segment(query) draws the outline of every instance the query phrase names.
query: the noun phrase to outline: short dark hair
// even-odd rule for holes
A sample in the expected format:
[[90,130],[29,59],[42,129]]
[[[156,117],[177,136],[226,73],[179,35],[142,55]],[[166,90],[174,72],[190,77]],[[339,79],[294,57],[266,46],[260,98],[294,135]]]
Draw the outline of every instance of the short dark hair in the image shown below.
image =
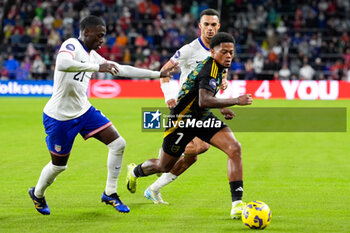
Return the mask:
[[231,34],[224,32],[219,32],[211,39],[210,44],[210,48],[212,49],[216,46],[221,44],[222,43],[231,43],[235,44],[235,40]]
[[211,8],[203,10],[200,14],[199,20],[201,20],[202,16],[204,15],[217,16],[220,20],[220,15],[218,11],[214,9]]
[[92,15],[85,17],[80,23],[80,30],[82,31],[88,28],[99,26],[99,25],[106,26],[106,25],[103,19],[99,17]]

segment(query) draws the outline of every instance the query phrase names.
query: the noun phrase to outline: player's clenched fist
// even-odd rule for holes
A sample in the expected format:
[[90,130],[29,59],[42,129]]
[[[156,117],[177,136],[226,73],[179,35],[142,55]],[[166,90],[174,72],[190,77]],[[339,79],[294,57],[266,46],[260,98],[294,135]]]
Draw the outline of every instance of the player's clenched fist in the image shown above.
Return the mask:
[[248,105],[252,104],[253,100],[251,96],[251,94],[244,94],[246,95],[242,95],[235,99],[237,99],[236,105]]
[[220,88],[222,90],[226,90],[228,86],[228,82],[226,78],[221,80],[223,81],[222,82]]
[[99,71],[100,72],[107,72],[115,76],[117,75],[119,71],[118,70],[117,66],[115,64],[109,63],[102,63],[104,64],[100,64]]
[[165,78],[169,77],[172,78],[172,73],[174,73],[178,72],[179,67],[178,66],[178,62],[176,63],[170,67],[166,69],[162,70],[161,70],[160,74],[160,78]]
[[174,99],[169,99],[166,103],[169,109],[171,109],[175,107],[177,103],[178,102]]
[[230,120],[234,117],[236,116],[234,112],[230,109],[226,108],[222,108],[221,107],[220,112],[225,118],[225,119]]

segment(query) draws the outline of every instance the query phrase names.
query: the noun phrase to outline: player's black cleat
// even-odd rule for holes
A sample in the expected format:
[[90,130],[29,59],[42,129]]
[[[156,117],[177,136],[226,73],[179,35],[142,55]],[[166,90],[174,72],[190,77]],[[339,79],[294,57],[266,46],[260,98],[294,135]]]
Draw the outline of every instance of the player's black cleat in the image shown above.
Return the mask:
[[129,207],[122,202],[119,197],[116,193],[114,193],[108,196],[105,192],[102,194],[101,201],[107,203],[105,204],[113,205],[117,211],[124,213],[126,213],[130,212],[130,211]]
[[50,215],[50,210],[46,202],[45,197],[42,198],[38,198],[34,195],[35,187],[31,187],[28,192],[33,202],[35,207],[38,212],[44,215]]

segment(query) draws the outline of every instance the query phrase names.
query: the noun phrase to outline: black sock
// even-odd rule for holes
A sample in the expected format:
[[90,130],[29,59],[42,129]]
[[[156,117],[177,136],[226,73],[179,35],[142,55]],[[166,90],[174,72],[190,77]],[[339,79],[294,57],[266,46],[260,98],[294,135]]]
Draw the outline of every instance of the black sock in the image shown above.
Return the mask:
[[232,202],[239,200],[242,200],[243,192],[243,181],[233,181],[229,183],[230,185],[231,192]]
[[143,171],[141,167],[142,165],[142,163],[138,165],[134,168],[134,173],[136,177],[141,177],[146,176]]

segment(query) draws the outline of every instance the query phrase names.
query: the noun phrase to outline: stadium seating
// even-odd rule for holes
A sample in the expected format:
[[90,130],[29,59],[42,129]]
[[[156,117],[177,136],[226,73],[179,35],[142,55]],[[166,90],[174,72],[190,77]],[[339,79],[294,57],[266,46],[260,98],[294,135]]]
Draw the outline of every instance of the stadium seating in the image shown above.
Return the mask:
[[[99,15],[105,19],[107,26],[106,44],[99,52],[104,56],[120,63],[158,70],[180,46],[198,37],[197,21],[200,12],[208,7],[217,8],[217,1],[175,1],[147,0],[137,1],[111,1],[107,0],[95,1],[23,1],[14,1],[0,2],[0,17],[2,21],[1,36],[1,51],[6,51],[0,55],[0,79],[52,79],[55,54],[62,41],[70,37],[78,37],[80,19],[89,14]],[[350,80],[350,20],[347,16],[350,12],[350,5],[349,1],[334,0],[330,1],[294,0],[290,1],[262,0],[228,0],[222,1],[221,14],[222,31],[227,31],[233,34],[236,40],[236,59],[228,73],[228,79],[309,79],[299,74],[304,62],[315,72],[311,79]],[[19,73],[14,76],[9,74],[5,64],[11,53],[20,64]],[[41,60],[44,65],[39,74],[33,70],[34,60]],[[279,72],[284,64],[290,75],[281,77]],[[94,78],[105,78],[102,74]]]

